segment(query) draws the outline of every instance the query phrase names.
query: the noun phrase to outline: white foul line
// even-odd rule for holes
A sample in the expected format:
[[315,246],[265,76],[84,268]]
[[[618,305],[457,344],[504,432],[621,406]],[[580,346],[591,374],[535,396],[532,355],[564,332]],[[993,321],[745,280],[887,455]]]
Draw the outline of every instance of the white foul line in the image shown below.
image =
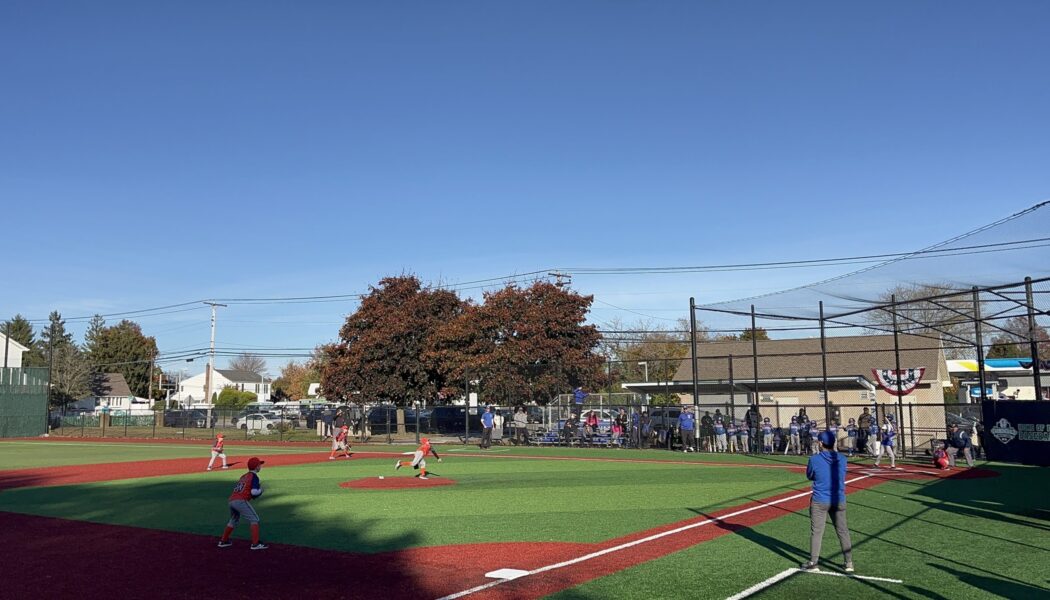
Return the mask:
[[817,570],[813,571],[805,571],[799,568],[789,568],[766,580],[752,586],[726,599],[727,600],[742,600],[763,590],[798,573],[833,576],[864,580],[892,583],[903,584],[902,580],[887,578],[868,576],[853,575],[851,574]]
[[798,568],[789,568],[782,572],[752,586],[726,599],[729,600],[741,600],[765,589],[791,576],[800,571]]
[[[757,510],[810,495],[812,491],[806,491],[777,500],[742,509],[722,516],[708,519],[687,525],[608,548],[565,561],[537,568],[529,571],[520,577],[512,579],[503,579],[479,585],[472,588],[441,597],[437,600],[454,600],[481,591],[495,587],[514,580],[584,562],[598,557],[699,527],[722,521]],[[872,476],[871,475],[866,475],[845,481],[846,485]]]

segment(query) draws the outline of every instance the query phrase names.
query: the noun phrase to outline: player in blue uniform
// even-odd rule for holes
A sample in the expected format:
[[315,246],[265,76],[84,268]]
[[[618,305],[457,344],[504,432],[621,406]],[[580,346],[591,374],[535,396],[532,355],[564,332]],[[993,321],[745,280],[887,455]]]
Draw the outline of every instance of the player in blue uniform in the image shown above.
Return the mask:
[[763,438],[763,452],[767,454],[771,453],[773,450],[773,429],[769,418],[767,416],[763,421],[761,427],[761,431]]
[[858,429],[855,422],[855,419],[850,418],[846,427],[845,428],[845,432],[844,443],[849,457],[853,456],[857,448],[858,434]]
[[896,469],[895,460],[895,451],[894,451],[896,432],[893,415],[887,414],[885,418],[885,422],[882,428],[882,436],[878,454],[876,457],[875,466],[880,466],[880,462],[883,454],[888,454],[890,458],[890,469]]
[[784,454],[791,452],[797,455],[801,453],[800,446],[800,429],[797,417],[792,415],[791,421],[788,427],[788,442],[785,448]]

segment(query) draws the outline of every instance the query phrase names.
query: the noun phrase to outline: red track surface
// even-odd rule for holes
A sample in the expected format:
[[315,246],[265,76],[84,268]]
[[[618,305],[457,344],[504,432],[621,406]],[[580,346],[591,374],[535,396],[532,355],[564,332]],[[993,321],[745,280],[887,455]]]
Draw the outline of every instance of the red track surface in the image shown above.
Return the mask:
[[[576,564],[511,581],[473,594],[469,598],[537,598],[807,507],[807,495],[772,505],[773,501],[799,494],[795,491],[596,544],[518,542],[417,548],[372,555],[277,544],[263,552],[251,552],[243,541],[228,549],[216,549],[214,537],[14,514],[0,512],[0,548],[4,548],[5,576],[0,597],[60,596],[67,593],[86,600],[119,597],[199,598],[213,596],[260,599],[311,596],[330,598],[435,598],[491,582],[483,574],[503,567],[531,570],[588,555],[695,523],[748,509],[745,513],[615,551]],[[168,460],[50,468],[0,472],[0,488],[64,484],[198,472],[206,462],[199,459]],[[947,472],[910,467],[908,473],[885,469],[849,485],[849,492],[872,487],[884,481],[904,477],[978,477],[998,475],[983,469]],[[293,465],[328,460],[323,452],[307,454],[266,456],[267,466]],[[71,548],[84,549],[87,554],[79,559],[70,559]],[[386,481],[397,483],[410,478],[393,477]],[[862,465],[852,471],[872,471]]]

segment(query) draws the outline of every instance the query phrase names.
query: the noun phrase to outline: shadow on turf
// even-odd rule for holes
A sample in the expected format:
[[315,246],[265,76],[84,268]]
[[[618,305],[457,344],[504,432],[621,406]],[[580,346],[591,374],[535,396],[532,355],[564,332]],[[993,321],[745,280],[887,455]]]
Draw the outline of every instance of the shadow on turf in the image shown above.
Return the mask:
[[947,566],[927,562],[928,566],[945,572],[971,586],[1002,597],[1014,599],[1031,598],[1045,598],[1050,597],[1050,589],[1037,587],[1021,582],[1008,581],[997,577],[984,576],[957,570]]
[[[353,518],[352,501],[347,497],[347,510],[319,519],[316,514],[305,514],[302,497],[294,496],[294,482],[282,481],[279,485],[268,485],[265,469],[260,476],[266,493],[252,504],[260,515],[262,540],[272,546],[263,552],[251,552],[248,547],[248,525],[242,520],[234,535],[234,547],[219,549],[215,545],[229,516],[226,498],[241,471],[232,471],[215,480],[138,480],[134,486],[122,484],[82,485],[22,489],[0,504],[0,510],[25,510],[40,514],[69,515],[80,520],[68,525],[88,538],[75,540],[75,547],[92,547],[93,560],[105,563],[109,554],[129,573],[141,573],[130,586],[152,579],[158,565],[179,565],[176,571],[187,578],[179,585],[188,597],[205,597],[231,584],[231,569],[251,564],[258,568],[258,584],[238,575],[235,580],[251,587],[259,586],[260,598],[300,596],[299,591],[323,584],[338,597],[415,598],[432,596],[434,589],[427,582],[417,559],[396,551],[420,545],[420,534],[411,531],[382,537],[368,534],[378,524],[371,520]],[[57,533],[39,538],[34,550],[44,557],[52,544],[55,552],[68,552],[70,541],[61,538],[63,526],[48,526]],[[73,588],[73,578],[91,578],[89,573],[75,573],[73,568],[67,575]],[[142,529],[113,528],[98,524],[109,522]],[[98,588],[88,597],[105,597]],[[48,571],[48,579],[67,577]],[[130,589],[123,589],[123,597],[135,597]],[[249,589],[239,589],[239,593],[251,596]],[[274,593],[285,589],[289,595]]]

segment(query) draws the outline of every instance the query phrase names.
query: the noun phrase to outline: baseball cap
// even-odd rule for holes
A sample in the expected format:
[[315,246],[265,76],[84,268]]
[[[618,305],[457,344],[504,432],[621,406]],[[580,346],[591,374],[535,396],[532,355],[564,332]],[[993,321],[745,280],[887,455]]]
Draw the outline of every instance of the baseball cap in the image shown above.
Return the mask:
[[349,428],[349,426],[344,424],[341,428],[342,429],[344,429],[348,430]]
[[219,433],[215,435],[217,436],[215,437],[219,438],[223,438],[224,436],[224,434],[223,433]]
[[834,446],[835,442],[835,436],[829,431],[825,431],[820,434],[818,438],[821,444],[827,446]]
[[420,441],[424,444],[427,443],[429,443],[429,439],[425,437],[422,437]]
[[247,466],[248,470],[254,470],[265,463],[265,462],[256,457],[253,457],[248,460]]

